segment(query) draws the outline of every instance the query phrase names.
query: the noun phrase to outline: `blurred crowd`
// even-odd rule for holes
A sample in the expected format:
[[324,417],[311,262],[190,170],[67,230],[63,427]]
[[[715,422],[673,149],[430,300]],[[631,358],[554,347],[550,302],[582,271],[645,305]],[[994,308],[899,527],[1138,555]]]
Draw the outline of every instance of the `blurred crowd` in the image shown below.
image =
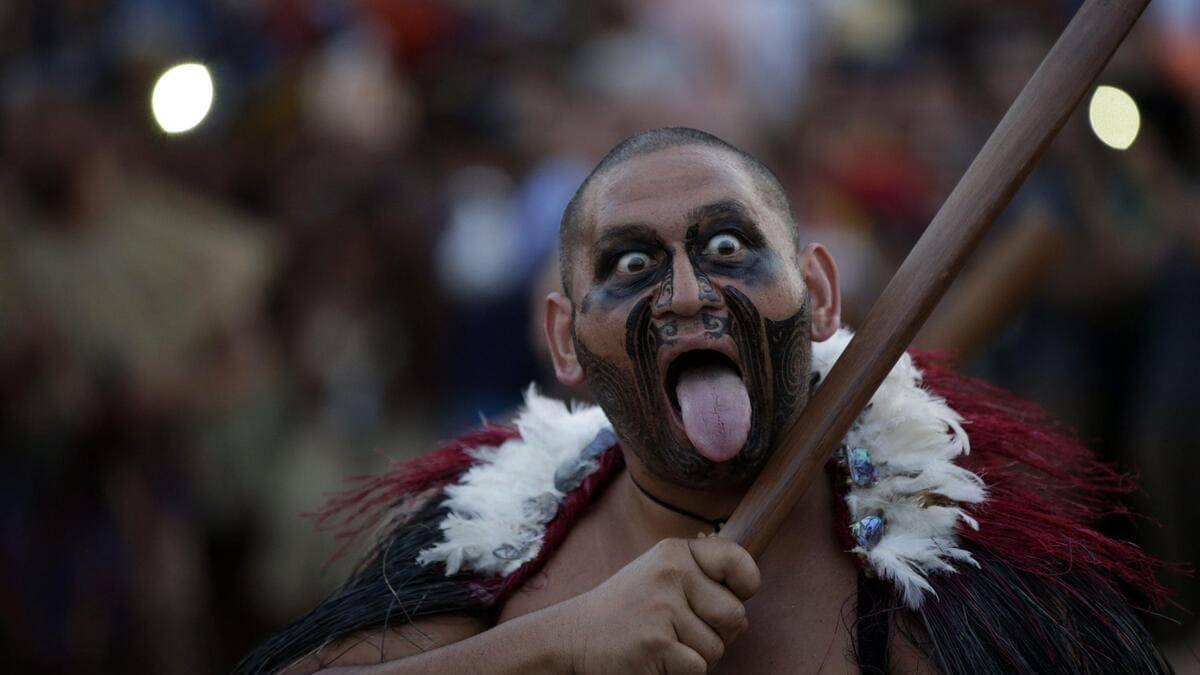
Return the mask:
[[[61,0],[0,4],[0,446],[0,643],[8,672],[223,672],[270,630],[314,603],[335,584],[347,561],[329,562],[337,544],[303,518],[355,475],[428,450],[442,438],[510,412],[531,380],[555,390],[538,346],[539,296],[552,287],[558,218],[575,188],[605,150],[635,130],[677,124],[700,127],[743,147],[775,169],[793,197],[804,239],[827,243],[840,264],[847,323],[859,321],[1079,3],[987,0],[607,0],[585,3],[472,0]],[[1173,561],[1196,561],[1200,510],[1188,497],[1200,464],[1192,423],[1200,414],[1200,7],[1189,0],[1156,0],[1101,79],[1131,92],[1143,114],[1139,139],[1124,153],[1100,144],[1080,112],[1068,123],[921,341],[961,352],[968,368],[1048,407],[1108,457],[1143,475],[1142,544]],[[164,69],[183,60],[204,62],[216,82],[214,108],[198,129],[175,137],[159,132],[149,112],[149,88]],[[1187,634],[1195,616],[1179,612],[1154,626],[1168,641]],[[1184,607],[1200,608],[1195,581],[1177,580]]]

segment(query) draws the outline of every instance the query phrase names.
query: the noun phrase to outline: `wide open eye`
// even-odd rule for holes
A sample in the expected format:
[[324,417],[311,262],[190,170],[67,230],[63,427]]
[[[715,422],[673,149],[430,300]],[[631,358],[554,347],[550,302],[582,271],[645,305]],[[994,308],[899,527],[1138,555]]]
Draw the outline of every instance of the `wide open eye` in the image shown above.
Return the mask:
[[640,274],[650,268],[653,264],[653,259],[645,253],[641,252],[629,252],[620,257],[616,265],[616,270],[618,274],[632,276]]
[[743,248],[743,242],[735,235],[727,232],[717,234],[710,239],[703,250],[701,254],[707,256],[728,257],[735,256],[741,252]]

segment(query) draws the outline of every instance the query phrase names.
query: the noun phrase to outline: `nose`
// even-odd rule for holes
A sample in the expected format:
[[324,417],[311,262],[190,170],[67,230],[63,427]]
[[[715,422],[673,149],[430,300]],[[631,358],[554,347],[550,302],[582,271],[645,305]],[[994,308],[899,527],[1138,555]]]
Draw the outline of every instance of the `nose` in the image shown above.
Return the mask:
[[706,274],[696,268],[689,256],[683,253],[678,253],[673,257],[671,272],[660,284],[655,297],[653,315],[657,317],[672,315],[683,317],[695,316],[703,310],[720,307],[723,303],[722,297]]

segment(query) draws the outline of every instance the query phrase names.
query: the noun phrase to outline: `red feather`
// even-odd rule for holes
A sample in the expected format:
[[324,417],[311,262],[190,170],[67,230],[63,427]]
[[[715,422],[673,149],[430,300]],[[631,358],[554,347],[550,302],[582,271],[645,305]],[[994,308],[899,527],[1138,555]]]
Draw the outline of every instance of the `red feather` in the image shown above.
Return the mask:
[[384,517],[407,500],[421,501],[457,479],[476,462],[470,450],[485,447],[493,447],[520,436],[515,428],[497,425],[489,425],[484,428],[444,443],[435,451],[413,459],[394,461],[386,471],[377,475],[355,476],[347,480],[359,484],[344,492],[331,496],[321,511],[308,515],[319,530],[334,530],[336,539],[343,542],[333,559],[339,558],[366,532],[374,530]]
[[913,354],[927,389],[942,398],[965,419],[972,453],[959,459],[959,464],[983,478],[989,494],[984,502],[967,509],[980,522],[980,529],[959,526],[959,536],[987,549],[1017,569],[1050,579],[1070,571],[1113,577],[1140,594],[1155,607],[1165,604],[1169,594],[1155,576],[1164,564],[1132,544],[1109,537],[1094,528],[1098,520],[1109,515],[1130,516],[1120,499],[1138,488],[1133,478],[1096,459],[1093,453],[1036,406],[990,384],[961,375],[948,367],[949,360],[942,355],[918,352]]

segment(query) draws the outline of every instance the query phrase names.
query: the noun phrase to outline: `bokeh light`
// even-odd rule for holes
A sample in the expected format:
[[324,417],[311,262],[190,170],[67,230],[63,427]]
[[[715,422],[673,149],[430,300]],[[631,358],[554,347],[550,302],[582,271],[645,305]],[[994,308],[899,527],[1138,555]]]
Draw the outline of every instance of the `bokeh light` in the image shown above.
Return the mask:
[[1140,115],[1137,104],[1129,94],[1117,87],[1102,85],[1097,88],[1090,102],[1088,116],[1092,130],[1103,143],[1115,149],[1124,150],[1131,146],[1136,139],[1140,126]]
[[214,90],[211,74],[206,66],[196,63],[186,63],[173,66],[163,73],[155,83],[151,97],[151,107],[155,121],[165,133],[174,134],[190,131],[204,120],[211,108]]

